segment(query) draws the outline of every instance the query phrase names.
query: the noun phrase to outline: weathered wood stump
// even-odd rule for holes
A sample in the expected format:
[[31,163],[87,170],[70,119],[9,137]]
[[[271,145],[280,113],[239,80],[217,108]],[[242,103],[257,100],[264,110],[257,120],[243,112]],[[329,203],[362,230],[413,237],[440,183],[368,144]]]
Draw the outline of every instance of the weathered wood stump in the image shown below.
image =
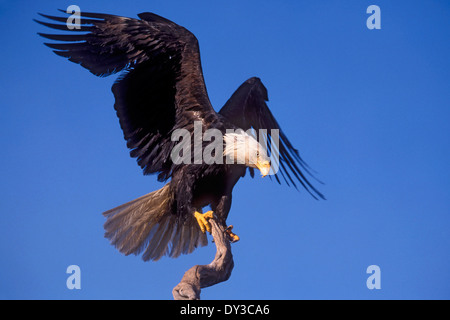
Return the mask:
[[231,274],[234,264],[230,242],[227,237],[224,226],[216,221],[215,219],[210,219],[209,221],[211,225],[212,236],[217,249],[214,260],[209,265],[196,265],[186,271],[180,283],[173,289],[172,293],[175,300],[199,300],[201,289],[207,287],[212,286],[218,283],[228,280]]

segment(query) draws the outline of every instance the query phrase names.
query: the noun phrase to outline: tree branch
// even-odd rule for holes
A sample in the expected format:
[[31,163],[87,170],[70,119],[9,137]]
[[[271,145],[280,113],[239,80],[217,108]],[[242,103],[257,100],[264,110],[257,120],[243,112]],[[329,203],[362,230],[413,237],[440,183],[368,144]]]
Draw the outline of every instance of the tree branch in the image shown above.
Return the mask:
[[234,264],[230,242],[226,236],[224,226],[216,221],[214,218],[209,220],[212,230],[212,234],[217,250],[214,260],[209,265],[196,265],[186,271],[180,283],[173,289],[172,293],[175,300],[199,300],[200,296],[201,288],[208,287],[224,281],[228,280],[231,274]]

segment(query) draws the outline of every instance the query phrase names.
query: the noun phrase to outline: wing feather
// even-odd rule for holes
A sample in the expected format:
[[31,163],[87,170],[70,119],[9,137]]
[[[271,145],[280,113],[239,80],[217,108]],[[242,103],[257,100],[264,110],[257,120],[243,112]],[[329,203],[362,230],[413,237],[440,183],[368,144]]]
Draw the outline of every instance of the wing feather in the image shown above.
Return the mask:
[[279,144],[278,148],[279,158],[279,171],[274,177],[277,182],[280,183],[279,174],[288,185],[292,184],[296,189],[299,182],[314,198],[325,198],[310,182],[303,172],[305,172],[312,177],[314,177],[305,161],[301,158],[299,152],[293,146],[283,131],[267,105],[268,97],[267,90],[259,78],[253,77],[244,82],[233,94],[220,111],[219,114],[223,116],[234,125],[244,130],[252,128],[256,130],[263,129],[267,129],[267,141],[269,151],[271,148],[270,129],[279,129]]
[[141,19],[136,19],[106,14],[82,12],[80,19],[80,29],[69,30],[66,24],[67,18],[41,14],[41,16],[52,21],[52,23],[35,20],[41,24],[52,29],[68,31],[66,34],[54,34],[38,33],[43,37],[59,43],[45,43],[57,54],[79,64],[97,76],[106,76],[123,71],[111,89],[115,98],[115,109],[131,156],[136,158],[145,174],[159,173],[158,179],[162,181],[171,177],[172,163],[169,153],[173,146],[170,136],[173,130],[180,128],[192,130],[194,121],[201,121],[206,125],[218,117],[210,103],[205,86],[201,66],[198,42],[196,38],[191,32],[167,19],[152,13],[142,13],[137,16]]

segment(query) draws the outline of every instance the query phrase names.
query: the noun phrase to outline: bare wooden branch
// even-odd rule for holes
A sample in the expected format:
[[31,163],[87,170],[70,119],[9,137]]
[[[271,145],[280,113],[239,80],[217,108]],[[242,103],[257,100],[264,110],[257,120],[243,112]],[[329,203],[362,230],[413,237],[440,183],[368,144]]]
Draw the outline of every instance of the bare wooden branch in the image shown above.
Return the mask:
[[231,274],[234,264],[230,242],[227,237],[224,227],[214,219],[209,220],[212,230],[212,234],[217,250],[214,260],[209,265],[196,265],[186,271],[180,283],[173,289],[172,293],[175,300],[199,300],[200,296],[201,288],[208,287],[224,281],[228,280]]

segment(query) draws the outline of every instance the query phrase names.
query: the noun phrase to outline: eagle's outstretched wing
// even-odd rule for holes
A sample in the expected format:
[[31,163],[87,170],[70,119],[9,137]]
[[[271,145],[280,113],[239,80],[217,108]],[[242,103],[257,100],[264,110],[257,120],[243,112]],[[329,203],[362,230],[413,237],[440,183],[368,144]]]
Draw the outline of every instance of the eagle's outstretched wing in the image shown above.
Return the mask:
[[214,123],[218,118],[210,103],[205,86],[202,72],[198,42],[195,36],[186,29],[164,18],[152,13],[142,13],[138,15],[140,19],[136,19],[104,14],[81,12],[80,29],[69,30],[66,25],[67,18],[45,15],[41,16],[61,23],[37,22],[51,28],[71,32],[64,34],[39,34],[47,39],[59,41],[59,43],[46,43],[55,53],[83,66],[97,76],[106,76],[124,70],[112,88],[115,99],[115,107],[131,156],[136,158],[145,174],[159,173],[158,179],[162,181],[171,177],[172,165],[170,153],[175,143],[171,141],[171,132],[178,128],[193,130],[194,121],[201,121],[204,125]]
[[270,129],[279,129],[279,172],[274,176],[278,183],[280,183],[280,179],[278,175],[282,176],[288,185],[290,181],[297,189],[296,180],[314,197],[324,199],[324,197],[308,180],[305,176],[304,171],[312,176],[307,165],[300,156],[298,150],[294,148],[280,127],[267,105],[268,97],[267,90],[264,86],[259,78],[253,77],[244,82],[233,94],[222,108],[219,113],[236,126],[244,130],[252,128],[256,130],[263,129],[267,129],[267,142],[271,148]]

